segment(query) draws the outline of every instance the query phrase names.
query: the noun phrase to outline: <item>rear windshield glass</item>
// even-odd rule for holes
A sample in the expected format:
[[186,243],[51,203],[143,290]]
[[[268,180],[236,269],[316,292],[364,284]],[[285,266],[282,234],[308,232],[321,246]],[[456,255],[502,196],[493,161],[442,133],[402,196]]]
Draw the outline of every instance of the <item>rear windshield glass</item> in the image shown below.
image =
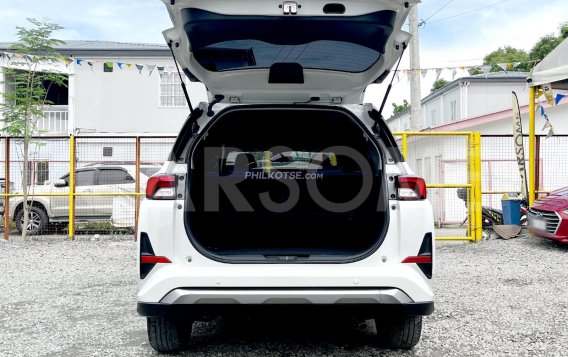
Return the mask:
[[380,53],[372,49],[352,43],[335,41],[315,41],[310,43],[298,45],[276,45],[256,40],[236,40],[222,42],[207,46],[194,53],[196,59],[204,68],[215,72],[239,69],[256,68],[268,68],[275,63],[297,63],[306,69],[320,69],[356,73],[365,71],[380,59]]

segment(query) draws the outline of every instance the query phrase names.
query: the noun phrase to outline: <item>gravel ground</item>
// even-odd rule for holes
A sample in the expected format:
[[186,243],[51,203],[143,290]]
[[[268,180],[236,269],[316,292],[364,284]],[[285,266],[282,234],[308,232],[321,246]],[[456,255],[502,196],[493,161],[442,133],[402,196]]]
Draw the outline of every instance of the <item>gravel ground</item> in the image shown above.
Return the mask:
[[[568,343],[568,247],[535,238],[521,238],[509,241],[492,240],[470,245],[446,246],[438,249],[435,288],[437,296],[435,314],[425,319],[421,343],[411,352],[377,350],[372,346],[374,326],[371,321],[340,321],[332,317],[316,321],[305,320],[275,321],[257,316],[247,321],[224,319],[195,324],[193,345],[193,356],[414,356],[467,356],[471,355],[566,356]],[[93,241],[85,237],[73,242],[57,238],[43,238],[25,242],[16,240],[0,244],[0,356],[134,356],[155,355],[147,342],[144,319],[135,313],[136,275],[134,266],[135,246],[131,241],[103,237]]]

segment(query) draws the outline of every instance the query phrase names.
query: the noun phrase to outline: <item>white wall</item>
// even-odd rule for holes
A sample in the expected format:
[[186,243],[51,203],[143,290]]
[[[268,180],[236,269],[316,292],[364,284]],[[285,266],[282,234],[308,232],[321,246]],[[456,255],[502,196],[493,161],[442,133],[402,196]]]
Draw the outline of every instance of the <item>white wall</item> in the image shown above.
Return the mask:
[[[81,66],[73,63],[75,76],[74,80],[75,88],[71,88],[74,98],[73,105],[75,109],[74,115],[75,127],[80,129],[82,133],[94,132],[123,133],[177,133],[189,114],[189,109],[185,107],[179,108],[163,108],[159,106],[160,82],[160,76],[156,68],[150,77],[146,67],[140,75],[135,66],[128,68],[124,66],[122,70],[116,65],[117,61],[129,63],[148,64],[163,66],[173,66],[174,62],[167,58],[129,58],[125,59],[109,58],[101,58],[86,59]],[[199,83],[191,83],[188,87],[193,106],[196,107],[200,101],[207,101],[205,87]],[[106,60],[115,62],[113,73],[107,73],[103,72],[103,64]],[[95,66],[91,69],[86,60],[96,60]]]
[[474,82],[469,85],[466,90],[467,113],[467,117],[475,117],[500,111],[510,109],[512,104],[512,99],[511,92],[514,91],[517,93],[519,100],[521,106],[528,104],[528,86],[524,83],[513,84],[511,83],[504,84],[486,83],[488,84]]

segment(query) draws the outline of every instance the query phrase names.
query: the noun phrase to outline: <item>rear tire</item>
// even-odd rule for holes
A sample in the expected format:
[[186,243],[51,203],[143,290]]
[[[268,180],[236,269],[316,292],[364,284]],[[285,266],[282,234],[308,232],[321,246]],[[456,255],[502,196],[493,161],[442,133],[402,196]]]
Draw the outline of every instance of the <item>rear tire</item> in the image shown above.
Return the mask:
[[[28,228],[27,233],[31,235],[39,234],[47,227],[49,219],[45,211],[41,207],[32,206],[29,213],[30,215],[30,219],[28,224]],[[23,207],[18,213],[15,218],[15,222],[17,230],[21,233],[23,232],[23,225],[24,209]]]
[[422,325],[422,316],[400,316],[398,317],[391,317],[384,319],[375,319],[375,323],[377,328],[378,337],[380,345],[392,349],[403,349],[408,350],[417,345],[421,337]]
[[168,319],[161,317],[147,317],[147,329],[149,341],[153,349],[161,353],[172,353],[188,349],[192,327],[192,321],[185,321]]

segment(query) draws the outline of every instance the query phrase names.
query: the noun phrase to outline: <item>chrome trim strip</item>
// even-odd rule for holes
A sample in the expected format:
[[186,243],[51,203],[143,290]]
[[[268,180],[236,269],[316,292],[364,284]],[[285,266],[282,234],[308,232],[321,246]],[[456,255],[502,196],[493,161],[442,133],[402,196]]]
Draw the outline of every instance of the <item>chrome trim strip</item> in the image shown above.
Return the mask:
[[231,290],[223,289],[207,290],[185,289],[180,288],[172,291],[162,298],[160,302],[166,304],[405,304],[414,302],[409,296],[399,289],[393,288],[362,290]]

